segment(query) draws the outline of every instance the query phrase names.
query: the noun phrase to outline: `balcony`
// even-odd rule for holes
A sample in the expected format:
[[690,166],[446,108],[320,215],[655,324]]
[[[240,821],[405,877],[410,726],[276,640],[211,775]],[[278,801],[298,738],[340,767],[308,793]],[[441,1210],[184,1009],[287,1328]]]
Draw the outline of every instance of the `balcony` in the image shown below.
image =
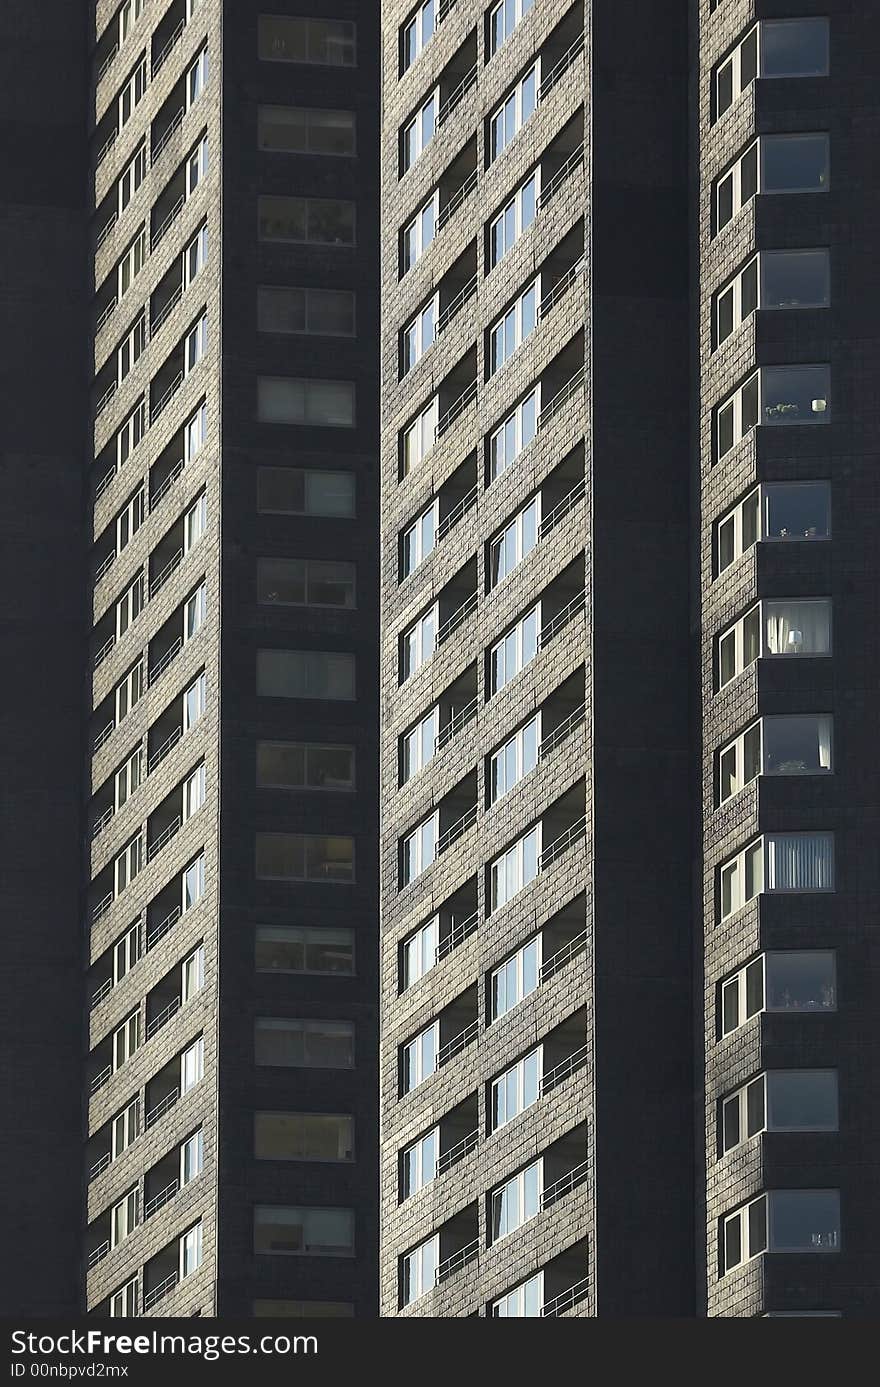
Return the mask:
[[151,51],[151,73],[154,78],[163,67],[181,39],[187,22],[187,7],[186,0],[176,0],[169,7],[158,24],[153,35]]
[[577,403],[583,399],[585,392],[584,345],[582,333],[578,335],[548,366],[541,376],[541,399],[542,405],[537,424],[539,432],[549,426],[563,413],[575,413]]
[[541,593],[541,627],[537,646],[541,651],[551,644],[570,623],[584,611],[586,597],[584,585],[584,564],[582,558],[573,563]]
[[474,1094],[441,1118],[439,1125],[439,1151],[436,1168],[437,1177],[451,1169],[467,1157],[478,1145],[480,1138],[477,1095]]
[[183,471],[185,464],[185,432],[182,427],[174,436],[151,468],[149,482],[149,508],[150,514],[158,507],[171,490]]
[[156,1125],[179,1100],[184,1089],[185,1052],[181,1052],[147,1083],[145,1095],[145,1113],[144,1126],[147,1131]]
[[438,1231],[438,1257],[435,1275],[435,1283],[438,1287],[478,1258],[480,1249],[477,1205],[473,1204],[450,1219]]
[[435,753],[440,751],[456,738],[471,721],[477,716],[479,704],[477,693],[477,664],[472,664],[441,696],[438,704],[439,712],[438,720],[439,730],[435,743]]
[[478,285],[476,241],[473,241],[440,280],[437,291],[437,315],[434,333],[439,337],[457,316],[467,302],[476,294]]
[[567,124],[542,155],[540,167],[540,192],[538,198],[538,210],[543,211],[577,170],[583,166],[585,157],[584,132],[584,119],[582,110],[574,117]]
[[543,1281],[544,1299],[541,1310],[541,1317],[558,1317],[564,1315],[586,1299],[589,1293],[589,1279],[586,1273],[588,1262],[588,1250],[585,1238],[548,1262],[543,1269]]
[[139,917],[129,926],[118,940],[102,953],[89,970],[87,986],[91,989],[90,1010],[96,1009],[141,957]]
[[435,851],[438,857],[451,848],[476,823],[477,813],[477,788],[476,773],[474,772],[457,783],[453,790],[443,797],[439,804],[439,817],[438,834]]
[[441,231],[454,216],[477,185],[478,177],[478,153],[476,136],[469,142],[443,173],[439,182],[439,211],[437,219],[437,232]]
[[438,394],[438,411],[437,438],[439,439],[477,398],[478,383],[476,376],[477,360],[475,347],[447,374],[442,382]]
[[439,103],[436,122],[439,129],[448,120],[471,88],[476,85],[478,72],[477,32],[473,30],[441,72],[439,84]]
[[477,878],[473,876],[451,896],[445,900],[437,913],[437,940],[435,956],[435,963],[439,962],[477,931],[479,920],[477,906]]
[[541,956],[543,960],[539,974],[540,985],[546,984],[562,971],[576,958],[586,951],[589,938],[589,931],[585,924],[586,918],[586,897],[581,895],[550,919],[541,931]]
[[437,600],[438,614],[438,622],[436,634],[436,647],[440,647],[455,633],[476,609],[477,603],[477,576],[476,559],[471,559],[441,590]]
[[438,506],[438,516],[436,530],[436,543],[442,541],[468,512],[476,505],[478,497],[477,470],[477,453],[470,454],[451,476],[440,488],[437,494]]
[[542,1152],[543,1172],[543,1185],[540,1202],[541,1212],[547,1211],[587,1181],[590,1169],[587,1157],[587,1130],[584,1122]]
[[479,1026],[477,985],[475,984],[442,1011],[439,1017],[439,1043],[436,1060],[437,1069],[441,1068],[463,1052],[477,1038]]
[[[114,1159],[130,1146],[140,1133],[140,1104],[138,1098],[129,1101],[126,1107],[109,1120],[90,1138],[86,1150],[86,1170],[89,1184],[99,1178],[109,1167]],[[123,1126],[127,1129],[127,1140],[124,1144],[119,1134]]]

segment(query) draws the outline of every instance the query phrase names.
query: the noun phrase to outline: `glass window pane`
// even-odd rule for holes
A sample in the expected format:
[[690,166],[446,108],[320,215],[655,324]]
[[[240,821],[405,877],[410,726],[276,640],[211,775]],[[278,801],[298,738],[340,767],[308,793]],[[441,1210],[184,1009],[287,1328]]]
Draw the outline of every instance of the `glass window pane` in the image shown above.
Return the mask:
[[763,610],[767,653],[771,655],[828,655],[831,650],[831,606],[828,600],[804,601],[766,601]]
[[831,503],[830,484],[826,482],[782,483],[765,484],[763,489],[765,518],[764,522],[765,538],[788,540],[829,538],[831,531]]
[[826,191],[830,185],[829,164],[829,143],[827,134],[763,136],[761,140],[761,152],[762,192]]
[[773,1011],[827,1011],[836,1009],[836,978],[835,955],[830,951],[792,951],[767,954],[767,1008]]
[[825,366],[806,366],[802,367],[765,367],[761,373],[762,412],[761,419],[764,424],[820,423],[827,422],[829,415],[829,368]]
[[772,717],[764,720],[764,772],[768,774],[817,774],[832,769],[832,754],[831,739],[832,721],[829,716],[806,715],[791,717]]
[[804,251],[770,251],[761,255],[761,307],[766,308],[826,307],[830,301],[830,253],[826,250],[808,250]]
[[836,1130],[838,1126],[838,1087],[836,1070],[794,1070],[770,1072],[767,1076],[768,1125],[771,1130]]
[[829,28],[827,18],[774,21],[766,20],[761,23],[761,75],[765,77],[808,76],[827,75],[829,63]]
[[791,1191],[774,1191],[770,1196],[770,1250],[776,1252],[819,1251],[834,1251],[840,1246],[840,1221],[839,1192],[835,1190],[795,1190]]

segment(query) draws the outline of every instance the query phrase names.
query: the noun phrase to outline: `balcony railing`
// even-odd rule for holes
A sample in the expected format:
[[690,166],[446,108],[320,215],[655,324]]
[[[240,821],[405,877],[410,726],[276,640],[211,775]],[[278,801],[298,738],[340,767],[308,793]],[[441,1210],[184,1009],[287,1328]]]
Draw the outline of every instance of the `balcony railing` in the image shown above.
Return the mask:
[[476,502],[478,495],[478,489],[475,484],[447,514],[437,526],[436,537],[438,542],[443,539]]
[[438,1175],[443,1173],[451,1168],[468,1155],[479,1144],[479,1129],[475,1129],[439,1156],[436,1165],[436,1171]]
[[436,852],[438,856],[444,852],[451,846],[476,822],[477,814],[477,806],[473,805],[438,838],[436,845]]
[[114,211],[99,233],[96,240],[95,250],[96,254],[100,251],[103,246],[112,233],[119,219],[119,213]]
[[436,124],[439,128],[447,120],[469,89],[476,84],[477,79],[478,65],[474,64],[452,91],[440,107],[438,111]]
[[89,1087],[90,1095],[94,1096],[109,1080],[113,1071],[111,1064],[108,1064],[97,1074],[92,1079]]
[[99,837],[114,816],[115,808],[112,804],[98,817],[93,825],[92,832],[92,837],[93,841]]
[[546,100],[550,93],[584,49],[584,36],[582,32],[574,41],[561,57],[557,61],[542,82],[539,88],[538,98],[539,102]]
[[545,1096],[580,1069],[586,1064],[588,1055],[588,1046],[584,1045],[574,1052],[566,1059],[542,1076],[540,1086],[541,1096]]
[[479,1237],[437,1265],[435,1275],[435,1285],[440,1284],[468,1264],[477,1259],[479,1252]]
[[87,1261],[87,1270],[90,1271],[102,1261],[108,1254],[110,1250],[110,1241],[108,1239],[95,1248],[89,1255]]
[[584,161],[584,146],[582,142],[567,158],[557,171],[547,182],[539,195],[537,205],[539,210],[543,210],[552,199],[572,173]]
[[119,51],[119,45],[117,41],[110,49],[101,64],[98,70],[96,80],[97,84],[99,84],[112,65]]
[[581,479],[557,504],[544,518],[539,526],[539,538],[543,539],[577,506],[584,497],[586,492],[586,479]]
[[544,760],[561,744],[565,741],[572,731],[584,721],[586,704],[581,702],[541,743],[539,749],[539,759]]
[[438,420],[437,429],[437,437],[442,436],[462,413],[467,406],[475,400],[477,395],[478,383],[475,378]]
[[165,758],[182,737],[183,733],[182,726],[176,728],[155,752],[150,756],[147,766],[148,774],[152,773],[155,769]]
[[95,327],[95,336],[99,334],[114,312],[118,303],[117,295],[113,295],[97,319]]
[[151,75],[155,77],[180,39],[185,27],[185,20],[181,19],[171,34],[163,47],[152,61]]
[[148,1311],[172,1291],[179,1282],[179,1273],[176,1269],[166,1277],[155,1287],[144,1295],[144,1310]]
[[108,910],[113,903],[114,899],[114,893],[110,891],[93,907],[92,914],[92,919],[94,923]]
[[438,9],[438,22],[443,21],[450,12],[457,2],[457,0],[441,0]]
[[88,1182],[90,1183],[96,1179],[108,1168],[111,1163],[111,1152],[109,1151],[103,1155],[89,1168],[88,1175]]
[[586,1181],[589,1171],[589,1163],[584,1161],[552,1184],[543,1190],[541,1196],[541,1211],[547,1210],[573,1190],[581,1185]]
[[93,667],[96,671],[108,656],[116,643],[116,637],[114,633],[108,639],[98,650],[95,654]]
[[112,466],[96,486],[94,501],[95,506],[113,481],[119,469],[116,462]]
[[155,335],[170,315],[176,305],[181,299],[183,292],[183,286],[181,282],[176,288],[151,323],[151,334]]
[[477,592],[473,592],[452,614],[449,618],[438,627],[436,637],[436,645],[441,646],[477,607]]
[[179,636],[173,643],[157,663],[148,672],[148,686],[152,686],[162,675],[176,657],[183,645],[183,637]]
[[538,430],[547,426],[561,409],[573,399],[582,389],[585,381],[585,373],[584,368],[580,368],[575,374],[540,413],[538,420]]
[[184,556],[184,551],[181,547],[158,574],[152,579],[149,585],[149,597],[153,598],[161,589],[180,564]]
[[186,373],[181,369],[175,376],[156,403],[151,406],[150,413],[150,423],[153,424],[164,410],[182,384]]
[[474,912],[459,923],[454,923],[449,932],[436,947],[435,959],[438,963],[473,934],[477,931],[479,922],[478,911]]
[[172,929],[183,912],[181,906],[177,906],[156,925],[147,932],[145,943],[145,949],[149,951]]
[[438,751],[448,744],[476,715],[479,705],[479,698],[475,697],[456,713],[441,731],[435,740],[435,751]]
[[478,284],[478,279],[475,274],[456,294],[437,318],[436,331],[438,335],[450,324],[464,305],[476,292]]
[[118,130],[114,129],[106,141],[97,152],[95,158],[95,173],[99,169],[111,149],[118,139]]
[[541,967],[539,976],[541,984],[546,983],[574,959],[586,950],[588,938],[588,932],[585,928],[567,944],[550,957]]
[[541,301],[538,311],[538,316],[541,321],[547,317],[554,307],[583,273],[586,265],[586,260],[582,257],[560,277]]
[[151,236],[151,250],[154,250],[158,245],[183,208],[186,200],[185,196],[181,195]]
[[146,1025],[145,1039],[149,1040],[178,1012],[181,1006],[181,997],[177,996]]
[[144,1221],[151,1217],[175,1197],[180,1187],[180,1180],[176,1177],[161,1191],[144,1204]]
[[181,106],[155,146],[151,153],[151,165],[155,164],[175,133],[179,130],[183,122],[185,108]]
[[96,586],[109,570],[115,562],[117,555],[115,550],[112,550],[97,568],[94,577],[94,582]]
[[443,228],[477,185],[478,177],[478,171],[475,167],[452,196],[447,204],[441,209],[437,218],[437,228],[438,232]]
[[474,1020],[455,1036],[438,1049],[436,1063],[438,1068],[442,1067],[458,1054],[477,1038],[479,1026],[478,1021]]
[[90,1009],[95,1009],[112,990],[114,985],[113,978],[111,977],[106,979],[92,995],[90,1005]]
[[174,1088],[162,1100],[146,1113],[144,1124],[145,1130],[154,1125],[177,1103],[179,1096],[179,1088]]
[[544,871],[575,843],[585,836],[586,828],[586,814],[577,820],[542,851],[539,861],[539,871]]
[[585,590],[581,590],[547,623],[542,627],[539,636],[539,648],[544,649],[574,617],[584,609],[586,595]]
[[115,729],[116,725],[115,721],[111,721],[96,736],[93,745],[93,754],[98,752],[103,746],[112,734]]
[[180,459],[158,489],[150,498],[149,505],[149,509],[151,513],[159,504],[179,477],[184,469],[185,463],[184,459]]
[[164,831],[149,845],[147,852],[147,862],[152,861],[157,854],[175,837],[180,828],[183,821],[181,815],[177,815],[168,825]]
[[542,1306],[540,1314],[544,1317],[558,1317],[585,1299],[588,1293],[589,1280],[585,1277],[565,1291]]

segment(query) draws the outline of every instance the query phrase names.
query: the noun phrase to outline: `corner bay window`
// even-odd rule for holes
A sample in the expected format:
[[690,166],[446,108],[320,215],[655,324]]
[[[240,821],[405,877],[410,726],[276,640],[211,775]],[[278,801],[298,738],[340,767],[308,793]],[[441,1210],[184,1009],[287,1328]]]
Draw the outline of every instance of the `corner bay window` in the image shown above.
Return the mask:
[[829,69],[829,27],[827,18],[808,18],[804,19],[762,20],[754,26],[729,57],[718,67],[715,80],[716,116],[721,117],[756,78],[803,77],[826,76]]
[[784,951],[768,952],[749,963],[720,986],[721,1035],[729,1034],[761,1011],[781,1013],[817,1013],[835,1011],[837,1004],[836,957],[834,951]]
[[355,1216],[353,1210],[342,1208],[257,1206],[254,1210],[254,1252],[258,1254],[272,1254],[334,1257],[354,1255],[354,1236]]
[[840,1199],[838,1190],[777,1190],[763,1195],[724,1219],[722,1225],[721,1274],[763,1252],[777,1253],[836,1252],[840,1247]]
[[761,135],[715,183],[716,232],[721,230],[755,194],[817,192],[828,192],[830,185],[830,162],[829,137],[827,133]]
[[718,687],[722,688],[732,679],[760,658],[808,656],[826,656],[831,654],[831,599],[793,599],[760,602],[718,638]]
[[794,833],[790,834],[767,834],[743,850],[720,868],[720,916],[724,920],[760,893],[771,892],[834,891],[834,839],[831,833]]
[[718,522],[716,534],[716,567],[718,575],[757,542],[785,542],[827,540],[831,535],[831,487],[828,481],[786,483],[765,483],[751,492],[726,516]]
[[720,461],[758,423],[765,426],[787,426],[799,424],[823,424],[830,421],[830,368],[826,365],[800,365],[796,366],[769,366],[760,368],[717,408],[715,415],[716,459]]
[[836,1070],[816,1070],[803,1069],[770,1071],[757,1077],[721,1103],[721,1152],[725,1153],[761,1132],[836,1131],[838,1127],[838,1086]]
[[769,310],[804,308],[826,308],[830,302],[830,252],[826,249],[812,250],[786,250],[764,251],[753,257],[731,282],[715,296],[715,345],[719,347],[756,309]]
[[830,715],[811,715],[773,716],[759,720],[719,754],[719,801],[723,803],[758,775],[793,775],[822,774],[832,770],[832,719]]

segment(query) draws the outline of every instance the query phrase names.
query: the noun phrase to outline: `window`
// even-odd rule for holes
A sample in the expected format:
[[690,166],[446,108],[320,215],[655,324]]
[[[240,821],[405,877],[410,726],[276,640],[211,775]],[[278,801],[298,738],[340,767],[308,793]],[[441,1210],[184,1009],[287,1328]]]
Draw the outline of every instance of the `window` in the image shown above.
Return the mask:
[[133,1318],[138,1316],[139,1310],[139,1287],[138,1278],[134,1277],[122,1287],[110,1295],[109,1302],[109,1309],[110,1317],[118,1317]]
[[540,296],[539,280],[535,280],[519,297],[515,302],[489,330],[489,375],[495,374],[534,330],[537,322],[537,307]]
[[402,358],[401,369],[403,376],[411,369],[431,346],[435,339],[438,314],[438,295],[435,294],[402,333]]
[[204,1038],[200,1036],[181,1054],[181,1093],[185,1094],[204,1078]]
[[490,651],[490,694],[496,694],[537,655],[540,624],[540,604],[536,604]]
[[147,85],[147,72],[146,55],[143,54],[136,65],[119,94],[117,101],[117,133],[121,132],[127,125],[134,111],[142,99]]
[[489,460],[490,482],[495,480],[519,455],[535,437],[540,409],[540,386],[536,386],[516,407],[500,426],[492,432],[489,442]]
[[831,483],[821,482],[766,483],[754,490],[718,524],[716,545],[717,569],[719,574],[758,541],[827,540],[831,534]]
[[183,519],[184,539],[184,553],[188,553],[202,536],[205,530],[207,521],[207,501],[206,494],[204,491],[186,512]]
[[436,646],[436,634],[438,622],[438,609],[436,603],[404,633],[401,641],[401,682],[408,678],[433,656]]
[[827,18],[774,21],[765,20],[758,23],[740,43],[729,58],[718,67],[716,75],[716,115],[721,117],[755,78],[827,76],[829,61],[829,32]]
[[138,833],[117,856],[114,861],[114,894],[117,896],[131,883],[141,870],[143,851],[142,839]]
[[434,756],[439,735],[439,709],[436,705],[420,720],[418,724],[401,738],[401,784],[407,783],[411,778],[422,770]]
[[111,1231],[110,1242],[111,1248],[116,1248],[138,1225],[138,1191],[136,1186],[111,1207]]
[[401,1300],[403,1306],[407,1306],[435,1287],[439,1262],[439,1235],[435,1234],[401,1259]]
[[198,632],[205,619],[206,613],[206,586],[203,582],[187,600],[183,609],[183,638],[185,643]]
[[717,408],[715,422],[716,454],[718,461],[756,425],[779,426],[798,424],[822,424],[828,421],[830,374],[828,365],[811,366],[763,367],[756,372]]
[[140,957],[139,944],[139,929],[137,923],[128,929],[122,937],[115,943],[113,951],[113,984],[117,984],[134,966]]
[[258,392],[257,417],[261,423],[300,424],[325,427],[353,427],[355,422],[355,387],[353,381],[301,379],[276,377],[257,377]]
[[494,911],[504,905],[538,875],[541,847],[541,828],[540,823],[530,830],[490,864],[490,910]]
[[355,699],[355,656],[347,653],[320,651],[258,650],[257,655],[257,693],[261,696],[346,701]]
[[421,463],[436,442],[439,416],[439,400],[436,395],[416,418],[404,431],[402,437],[402,468],[404,476]]
[[205,889],[205,861],[204,854],[200,854],[184,871],[182,875],[182,911],[185,911],[196,904],[201,898]]
[[256,877],[260,880],[331,882],[351,882],[355,879],[354,856],[354,839],[346,836],[317,835],[286,833],[256,833]]
[[425,0],[403,26],[400,33],[400,61],[401,73],[405,72],[412,64],[433,35],[437,22],[437,5],[440,0]]
[[494,55],[508,37],[524,15],[532,8],[534,0],[501,0],[490,10],[489,21],[489,56]]
[[763,601],[754,607],[720,637],[718,645],[719,687],[723,686],[758,658],[829,655],[831,651],[831,603],[829,599]]
[[514,1231],[539,1212],[542,1182],[542,1162],[540,1159],[519,1172],[501,1186],[492,1192],[490,1197],[491,1215],[491,1227],[490,1238],[493,1243]]
[[715,323],[716,345],[723,343],[740,324],[756,309],[824,308],[830,304],[830,252],[826,249],[819,250],[765,251],[756,255],[716,297],[716,318]]
[[410,1092],[437,1070],[437,1053],[439,1046],[439,1021],[435,1021],[401,1048],[401,1091],[403,1096]]
[[116,518],[115,527],[115,551],[117,555],[125,548],[140,528],[145,518],[145,492],[142,483]]
[[135,1099],[126,1106],[113,1120],[111,1126],[111,1159],[115,1160],[133,1143],[139,1133],[139,1100]]
[[721,919],[727,918],[761,892],[800,891],[834,891],[834,839],[831,833],[768,834],[739,853],[720,869],[720,895]]
[[405,173],[412,165],[433,137],[436,127],[436,120],[439,101],[439,90],[435,89],[410,121],[403,127],[400,138],[401,144],[400,152],[401,172]]
[[258,201],[258,222],[259,238],[264,241],[341,245],[355,245],[355,205],[353,201],[299,197],[259,196]]
[[412,267],[432,242],[437,232],[437,223],[439,215],[439,191],[435,190],[429,199],[419,210],[414,217],[406,226],[402,234],[401,249],[401,273],[404,273]]
[[182,1188],[201,1174],[204,1162],[203,1133],[201,1128],[186,1140],[180,1146],[180,1184]]
[[144,0],[125,0],[119,11],[118,20],[119,46],[121,46],[132,30],[144,7]]
[[142,226],[122,257],[117,267],[117,297],[120,301],[130,288],[133,281],[142,269],[146,256],[146,229]]
[[116,604],[116,637],[120,639],[142,610],[144,602],[144,582],[142,572],[128,588]]
[[140,661],[131,668],[123,679],[114,689],[115,717],[117,726],[141,698],[143,691],[143,668]]
[[494,1301],[491,1308],[492,1317],[541,1317],[544,1293],[543,1282],[543,1273],[539,1272],[517,1287]]
[[401,1159],[401,1196],[405,1199],[432,1181],[436,1176],[439,1151],[439,1128],[435,1127],[404,1150]]
[[202,1225],[201,1220],[182,1235],[179,1242],[180,1264],[180,1278],[182,1279],[198,1270],[202,1263],[203,1246],[202,1241]]
[[401,887],[405,887],[413,881],[435,861],[439,822],[439,811],[435,811],[409,834],[403,838],[401,848]]
[[143,182],[146,174],[146,147],[142,143],[124,170],[119,179],[117,189],[118,215],[122,215]]
[[355,752],[353,747],[320,744],[258,741],[256,757],[256,777],[258,786],[283,789],[353,790],[355,782]]
[[758,775],[797,775],[826,773],[832,769],[832,718],[828,715],[769,716],[757,722],[721,752],[719,759],[719,796],[722,804]]
[[254,1251],[258,1253],[318,1256],[354,1256],[354,1210],[344,1208],[288,1207],[258,1206],[254,1209]]
[[439,939],[439,916],[435,916],[403,941],[401,948],[401,967],[402,991],[413,985],[433,967],[437,960],[437,950]]
[[207,136],[203,136],[188,156],[186,166],[186,198],[190,197],[205,178],[209,169],[209,153]]
[[259,1299],[252,1302],[253,1317],[286,1318],[354,1317],[354,1303],[308,1300],[279,1300]]
[[336,518],[353,518],[355,514],[355,479],[353,473],[342,471],[311,471],[292,468],[260,467],[257,474],[258,511],[263,514],[309,515]]
[[541,938],[537,936],[529,941],[490,974],[490,1014],[492,1022],[499,1019],[537,988],[539,982],[541,959]]
[[537,765],[541,736],[541,714],[537,713],[497,751],[490,756],[489,775],[490,804],[494,804]]
[[827,192],[830,186],[829,137],[826,133],[768,135],[760,136],[716,183],[716,231],[720,231],[756,193]]
[[186,82],[186,103],[187,109],[191,108],[203,92],[207,84],[209,75],[209,63],[208,50],[205,46],[200,52],[188,70]]
[[119,1026],[114,1030],[112,1038],[112,1065],[114,1073],[135,1053],[139,1046],[139,1012],[135,1011]]
[[762,1131],[836,1131],[838,1127],[838,1086],[836,1070],[803,1070],[771,1071],[758,1077],[723,1101],[721,1112],[721,1151],[725,1153]]
[[355,113],[351,111],[280,106],[259,106],[258,111],[258,146],[262,151],[345,156],[355,154]]
[[204,313],[188,332],[184,342],[184,375],[188,375],[208,351],[208,317]]
[[351,1162],[354,1158],[354,1119],[351,1115],[333,1114],[258,1112],[254,1116],[254,1154],[257,1159],[338,1162]]
[[356,25],[351,21],[261,15],[258,19],[258,55],[261,60],[336,66],[354,66],[356,62]]
[[204,946],[200,944],[183,962],[181,966],[181,1000],[183,1005],[187,1002],[199,991],[203,988],[205,981],[205,951]]
[[540,81],[540,60],[536,61],[518,83],[489,119],[489,163],[498,158],[536,108]]
[[190,462],[200,452],[205,442],[207,431],[207,407],[204,401],[189,419],[184,427],[184,462]]
[[142,751],[139,745],[136,750],[131,753],[123,764],[116,772],[114,778],[114,806],[117,811],[124,805],[141,783],[142,773]]
[[493,1131],[505,1125],[538,1099],[542,1072],[542,1047],[538,1046],[491,1083],[491,1125]]
[[206,768],[204,762],[193,770],[183,783],[182,790],[182,821],[186,821],[204,804],[206,793]]
[[537,544],[540,531],[540,495],[530,501],[489,545],[489,583],[493,588],[513,571],[518,564]]
[[146,328],[145,317],[142,312],[118,346],[116,355],[117,365],[117,383],[121,383],[127,376],[144,351],[146,343]]
[[146,429],[145,401],[141,399],[120,429],[117,435],[117,468],[121,468],[141,440]]
[[326,607],[350,609],[355,608],[355,565],[351,563],[312,559],[260,558],[257,565],[258,601],[263,604]]
[[286,926],[258,926],[256,933],[255,964],[257,972],[308,973],[332,975],[354,975],[354,930],[347,928]]
[[401,579],[408,577],[436,546],[439,513],[439,502],[435,499],[403,533],[401,545]]
[[492,221],[489,228],[489,268],[494,268],[508,252],[519,237],[534,221],[540,189],[540,170],[536,169],[517,190],[501,211]]
[[203,715],[206,705],[206,675],[203,670],[185,691],[183,697],[183,732],[186,733],[199,719]]
[[255,1063],[260,1066],[309,1068],[350,1069],[354,1067],[354,1027],[353,1022],[259,1017],[255,1024]]
[[355,294],[353,290],[271,286],[259,286],[257,293],[258,330],[262,332],[336,336],[355,336]]
[[722,1274],[743,1262],[765,1251],[773,1253],[834,1252],[840,1248],[840,1215],[839,1192],[835,1190],[789,1190],[772,1192],[761,1196],[723,1220],[722,1233]]

